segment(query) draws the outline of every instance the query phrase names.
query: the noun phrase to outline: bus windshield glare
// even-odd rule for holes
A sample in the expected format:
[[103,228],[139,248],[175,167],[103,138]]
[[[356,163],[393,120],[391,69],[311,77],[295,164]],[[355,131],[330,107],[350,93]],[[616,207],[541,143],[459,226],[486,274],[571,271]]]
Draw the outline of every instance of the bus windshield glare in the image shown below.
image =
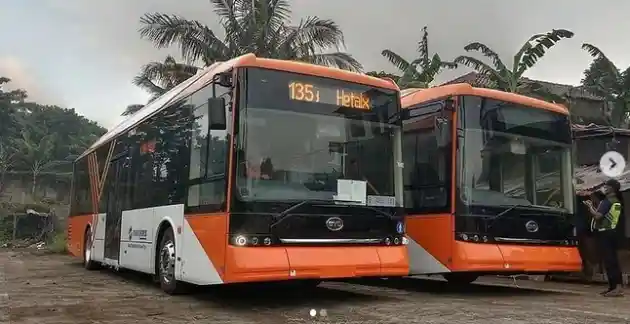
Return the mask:
[[573,208],[571,148],[571,130],[568,116],[539,108],[527,107],[488,98],[465,96],[460,115],[460,121],[463,131],[462,143],[459,147],[459,162],[461,166],[459,177],[459,195],[462,202],[466,205],[499,206],[521,205],[537,207],[546,207],[553,210],[572,212]]
[[[400,121],[390,122],[390,118],[400,110],[400,104],[396,91],[377,88],[331,79],[278,71],[250,68],[247,72],[246,96],[245,103],[239,109],[236,176],[237,194],[244,201],[332,200],[337,193],[339,179],[360,180],[365,182],[368,204],[383,206],[390,204],[400,205],[401,199],[396,199],[394,150],[399,146],[395,145],[395,139],[400,139]],[[370,200],[370,196],[379,198]]]

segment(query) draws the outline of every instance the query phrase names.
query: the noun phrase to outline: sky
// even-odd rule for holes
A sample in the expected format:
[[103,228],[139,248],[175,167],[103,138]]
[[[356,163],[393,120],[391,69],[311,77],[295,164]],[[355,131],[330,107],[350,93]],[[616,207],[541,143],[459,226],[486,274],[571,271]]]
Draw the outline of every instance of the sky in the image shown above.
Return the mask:
[[[438,53],[446,61],[464,53],[463,47],[473,41],[484,42],[508,61],[531,34],[562,28],[574,31],[575,37],[557,44],[526,76],[531,78],[566,84],[578,84],[585,68],[590,64],[591,57],[579,47],[585,42],[599,46],[616,65],[624,69],[630,65],[630,39],[626,36],[630,29],[630,20],[626,18],[630,9],[630,1],[606,0],[595,2],[583,0],[539,0],[521,1],[487,0],[466,1],[458,0],[400,0],[378,1],[340,0],[291,0],[294,23],[309,15],[334,20],[344,31],[347,51],[362,63],[365,71],[397,71],[380,53],[384,49],[390,49],[411,60],[414,56],[423,26],[429,26],[429,51]],[[151,61],[162,60],[168,55],[177,54],[177,48],[157,49],[139,36],[139,18],[148,11],[175,14],[202,21],[219,34],[221,30],[209,0],[0,0],[0,75],[12,78],[11,87],[27,89],[31,100],[70,108],[108,128],[120,121],[120,113],[130,104],[147,102],[148,95],[130,82],[142,65]],[[446,81],[468,72],[466,68],[443,72],[436,81]]]

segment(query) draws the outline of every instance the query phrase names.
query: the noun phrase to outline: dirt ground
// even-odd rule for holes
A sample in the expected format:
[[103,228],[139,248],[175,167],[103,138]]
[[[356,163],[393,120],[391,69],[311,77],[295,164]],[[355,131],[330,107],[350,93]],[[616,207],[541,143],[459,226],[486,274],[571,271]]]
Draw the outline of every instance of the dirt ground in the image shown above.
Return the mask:
[[[630,323],[630,290],[628,297],[609,299],[597,295],[604,287],[557,283],[507,280],[494,277],[480,279],[478,283],[465,288],[453,288],[438,280],[413,278],[352,283],[325,283],[319,288],[307,291],[281,292],[274,290],[207,288],[189,295],[172,297],[164,294],[145,276],[134,273],[117,273],[107,270],[89,272],[83,269],[78,260],[65,256],[19,251],[0,250],[0,323],[24,324],[91,323],[228,323],[232,324],[327,323],[447,323],[451,324],[496,323],[580,323]],[[314,308],[318,314],[312,318],[309,313]]]

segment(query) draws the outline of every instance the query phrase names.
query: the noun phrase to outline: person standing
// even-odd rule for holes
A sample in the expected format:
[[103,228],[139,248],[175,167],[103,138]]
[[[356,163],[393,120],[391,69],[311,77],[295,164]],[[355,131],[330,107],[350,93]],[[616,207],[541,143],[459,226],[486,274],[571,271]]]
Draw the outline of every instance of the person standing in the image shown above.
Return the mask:
[[607,297],[614,297],[623,296],[623,286],[622,275],[617,251],[618,249],[618,237],[616,229],[622,214],[622,202],[620,199],[620,183],[614,179],[610,179],[604,183],[602,188],[606,197],[596,208],[591,201],[585,202],[593,219],[593,228],[595,235],[599,252],[603,259],[609,285],[609,289],[601,294]]

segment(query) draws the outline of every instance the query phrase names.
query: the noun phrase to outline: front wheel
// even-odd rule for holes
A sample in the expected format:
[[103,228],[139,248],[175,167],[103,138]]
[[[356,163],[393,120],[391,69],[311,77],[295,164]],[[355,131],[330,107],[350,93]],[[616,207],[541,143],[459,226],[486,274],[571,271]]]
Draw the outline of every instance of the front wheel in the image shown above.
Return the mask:
[[459,273],[451,273],[443,274],[444,279],[446,279],[449,284],[460,285],[466,285],[470,284],[476,280],[478,279],[479,275],[472,273],[468,273],[463,272]]
[[157,272],[162,290],[168,294],[172,295],[182,293],[184,289],[184,283],[178,282],[175,278],[175,273],[176,253],[174,236],[172,228],[168,228],[162,237],[158,254],[158,267]]

